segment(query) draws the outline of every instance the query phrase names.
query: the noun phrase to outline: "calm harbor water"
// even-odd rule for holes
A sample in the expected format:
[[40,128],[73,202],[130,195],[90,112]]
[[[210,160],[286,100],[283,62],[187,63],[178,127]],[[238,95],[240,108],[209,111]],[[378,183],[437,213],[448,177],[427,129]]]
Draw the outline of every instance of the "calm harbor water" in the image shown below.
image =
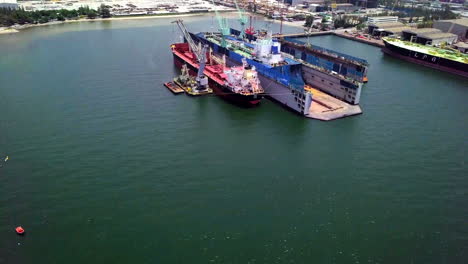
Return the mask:
[[[254,109],[243,109],[227,103],[214,96],[191,98],[184,95],[174,96],[161,85],[175,74],[169,45],[181,35],[168,18],[156,19],[68,24],[30,29],[17,34],[0,36],[0,157],[11,156],[0,170],[0,263],[451,263],[465,263],[468,258],[468,170],[466,166],[468,81],[464,79],[385,56],[377,48],[331,36],[311,38],[311,43],[367,59],[370,63],[369,82],[363,89],[361,100],[364,115],[326,123],[303,118],[269,101]],[[210,16],[183,18],[191,31],[214,30],[216,21]],[[15,236],[13,229],[21,224],[27,231],[26,237]],[[293,32],[301,29],[286,27],[286,31]]]

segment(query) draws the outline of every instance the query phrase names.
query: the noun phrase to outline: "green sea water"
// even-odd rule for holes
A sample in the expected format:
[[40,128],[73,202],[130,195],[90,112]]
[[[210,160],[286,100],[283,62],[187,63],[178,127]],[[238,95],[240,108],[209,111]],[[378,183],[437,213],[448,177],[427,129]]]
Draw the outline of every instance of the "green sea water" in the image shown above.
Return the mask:
[[[0,157],[10,156],[0,169],[0,263],[349,263],[466,263],[468,256],[468,219],[467,118],[468,80],[385,56],[378,48],[332,36],[316,37],[309,39],[314,44],[366,59],[370,62],[369,81],[362,90],[361,104],[364,114],[331,122],[321,122],[301,117],[266,99],[259,108],[243,109],[212,96],[193,98],[184,95],[174,96],[161,85],[176,74],[169,45],[181,37],[170,17],[144,20],[80,23],[33,28],[11,35],[0,35]],[[191,31],[215,31],[216,21],[210,16],[183,18]],[[19,224],[26,229],[27,235],[21,238],[13,232]],[[297,32],[301,29],[285,27],[286,32]]]

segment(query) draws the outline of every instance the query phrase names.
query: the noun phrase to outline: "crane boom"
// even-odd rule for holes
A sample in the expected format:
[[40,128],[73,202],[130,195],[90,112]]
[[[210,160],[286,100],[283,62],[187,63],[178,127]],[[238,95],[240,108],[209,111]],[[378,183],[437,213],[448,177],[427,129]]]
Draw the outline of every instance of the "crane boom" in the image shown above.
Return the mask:
[[[230,35],[230,30],[227,19],[221,16],[218,11],[216,7],[214,8],[217,20],[219,25],[219,29],[221,33],[222,37],[222,41],[221,45],[222,47],[226,47],[226,36]],[[213,5],[215,6],[215,4],[214,0],[212,0]]]
[[201,47],[197,45],[196,45],[189,32],[185,26],[183,22],[183,20],[179,19],[176,20],[171,23],[176,23],[183,34],[188,43],[190,48],[192,51],[197,57],[198,61],[202,60],[201,59],[202,54]]
[[204,71],[206,64],[207,60],[206,59],[206,54],[208,45],[204,45],[201,52],[201,57],[199,59],[199,67],[197,75],[198,78],[200,78],[204,76]]
[[245,11],[240,8],[239,7],[237,0],[234,0],[235,5],[239,15],[239,20],[241,27],[241,36],[240,36],[243,40],[245,37],[245,26],[248,21],[247,17],[245,15]]
[[204,71],[206,64],[207,60],[206,56],[208,45],[201,46],[200,42],[198,46],[191,36],[189,32],[185,26],[182,20],[179,19],[172,22],[172,23],[176,23],[182,32],[189,45],[189,47],[194,54],[197,58],[199,66],[196,78],[197,86],[197,90],[202,91],[208,89],[208,78],[204,75]]

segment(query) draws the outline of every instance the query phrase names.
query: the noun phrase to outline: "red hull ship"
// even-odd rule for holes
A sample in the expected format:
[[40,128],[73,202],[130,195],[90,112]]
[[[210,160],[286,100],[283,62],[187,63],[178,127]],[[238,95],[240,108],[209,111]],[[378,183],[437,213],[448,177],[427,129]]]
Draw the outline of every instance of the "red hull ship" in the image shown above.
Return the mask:
[[[228,83],[224,65],[215,62],[209,53],[207,55],[208,61],[203,72],[208,78],[208,83],[215,93],[216,94],[230,101],[246,106],[254,106],[259,104],[263,96],[263,89],[260,87],[255,87],[252,89],[237,89]],[[190,75],[196,76],[200,66],[198,62],[195,54],[191,51],[188,43],[176,43],[171,46],[174,58],[174,63],[178,68],[182,68],[185,63],[189,70]],[[228,68],[232,70],[234,69],[240,71],[243,69],[236,69],[240,67]],[[244,67],[244,70],[252,70],[248,67]]]

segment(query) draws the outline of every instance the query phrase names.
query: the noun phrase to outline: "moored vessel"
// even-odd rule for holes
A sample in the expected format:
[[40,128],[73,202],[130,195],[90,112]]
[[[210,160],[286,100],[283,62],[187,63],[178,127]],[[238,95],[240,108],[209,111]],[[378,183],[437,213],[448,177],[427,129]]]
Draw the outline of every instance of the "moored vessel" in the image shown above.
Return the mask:
[[468,78],[468,55],[457,51],[426,45],[411,42],[389,37],[384,37],[383,39],[385,46],[382,50],[385,53],[398,58],[411,62],[432,68],[466,77]]
[[[195,44],[191,36],[188,32],[181,20],[175,20],[184,35],[187,43],[176,43],[171,46],[174,58],[174,64],[190,75],[197,76],[197,80],[201,74],[207,77],[207,84],[215,93],[223,98],[242,105],[251,106],[258,105],[263,97],[263,90],[257,77],[257,73],[256,69],[247,63],[240,67],[226,67],[225,59],[215,56],[211,51],[207,52],[207,45]],[[180,78],[176,81],[181,83]],[[188,79],[186,75],[183,79]]]
[[226,36],[219,33],[203,33],[192,34],[195,40],[204,45],[208,45],[216,55],[225,56],[228,65],[232,66],[241,65],[244,58],[250,66],[254,66],[259,74],[259,80],[265,91],[265,95],[280,103],[284,106],[302,115],[307,115],[312,101],[312,94],[304,89],[305,82],[302,78],[301,63],[293,59],[285,57],[280,53],[281,45],[277,39],[271,37],[271,33],[256,39],[251,43],[230,35]]

